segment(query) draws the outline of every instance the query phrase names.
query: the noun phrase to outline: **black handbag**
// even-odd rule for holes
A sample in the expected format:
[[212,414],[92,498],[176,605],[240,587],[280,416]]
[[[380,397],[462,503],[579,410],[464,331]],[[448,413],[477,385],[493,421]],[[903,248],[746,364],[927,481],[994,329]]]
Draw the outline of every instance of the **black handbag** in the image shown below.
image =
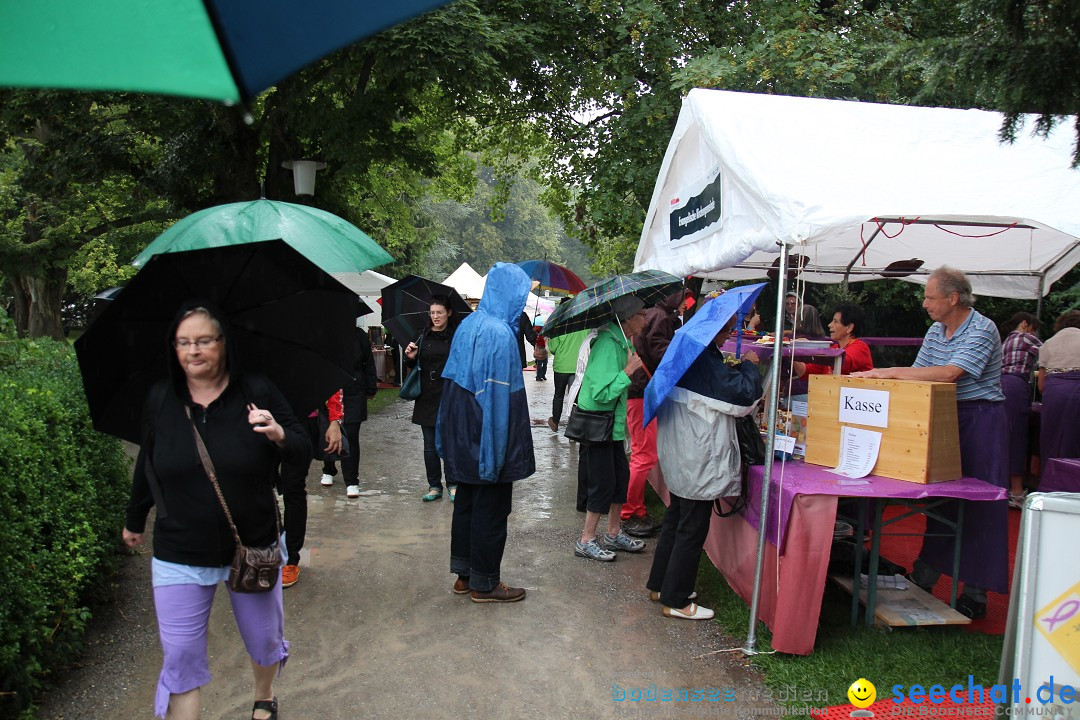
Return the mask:
[[742,461],[744,466],[765,464],[766,446],[752,414],[736,417],[735,424],[736,435]]
[[728,517],[742,510],[749,501],[749,468],[753,465],[761,465],[765,464],[766,446],[753,415],[749,414],[735,419],[735,431],[741,459],[741,482],[739,496],[731,500],[729,509],[724,510],[720,499],[714,500],[714,512],[721,517]]
[[418,339],[417,356],[417,363],[404,380],[401,385],[399,392],[399,397],[408,400],[416,400],[421,395],[420,350],[422,346],[423,336]]
[[614,411],[599,411],[583,410],[575,403],[572,407],[564,432],[565,437],[586,446],[611,441],[614,424]]
[[[240,593],[259,593],[268,592],[276,586],[282,562],[280,543],[276,541],[268,546],[245,546],[242,542],[216,479],[216,472],[205,445],[195,426],[190,408],[185,407],[192,429],[202,465],[210,480],[228,521],[233,534],[236,546],[227,583],[230,590]],[[276,537],[281,538],[281,523],[275,502]]]

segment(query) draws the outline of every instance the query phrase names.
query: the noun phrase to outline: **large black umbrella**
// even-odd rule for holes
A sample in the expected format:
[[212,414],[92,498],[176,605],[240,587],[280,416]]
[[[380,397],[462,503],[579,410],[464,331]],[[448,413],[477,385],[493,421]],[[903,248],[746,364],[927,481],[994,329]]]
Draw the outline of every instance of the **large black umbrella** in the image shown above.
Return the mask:
[[167,353],[173,352],[166,336],[169,326],[182,302],[199,297],[218,305],[233,327],[227,355],[245,371],[264,373],[279,387],[297,414],[308,414],[349,381],[355,358],[352,328],[359,313],[357,295],[283,242],[276,240],[224,247],[156,255],[135,275],[74,344],[95,429],[135,442],[139,442],[142,406],[150,385],[167,374]]
[[449,298],[452,310],[459,318],[454,322],[460,322],[460,318],[472,310],[456,290],[449,286],[434,282],[415,275],[408,275],[400,280],[383,288],[381,292],[383,323],[397,342],[403,346],[416,341],[424,329],[428,327],[428,319],[430,300],[433,295],[444,295]]

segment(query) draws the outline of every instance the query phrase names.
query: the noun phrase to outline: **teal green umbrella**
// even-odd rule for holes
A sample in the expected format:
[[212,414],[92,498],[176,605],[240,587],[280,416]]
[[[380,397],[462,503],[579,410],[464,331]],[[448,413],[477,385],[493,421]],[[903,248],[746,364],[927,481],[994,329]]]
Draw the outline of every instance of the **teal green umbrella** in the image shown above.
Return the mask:
[[254,201],[216,206],[195,213],[181,220],[163,233],[135,258],[132,264],[141,267],[155,254],[226,246],[277,239],[282,239],[324,271],[330,273],[359,272],[393,262],[394,258],[360,229],[336,215],[311,207],[262,199]]
[[443,4],[447,0],[321,0],[307,3],[294,0],[5,0],[0,3],[0,85],[151,92],[232,102],[247,101],[295,72],[334,51]]

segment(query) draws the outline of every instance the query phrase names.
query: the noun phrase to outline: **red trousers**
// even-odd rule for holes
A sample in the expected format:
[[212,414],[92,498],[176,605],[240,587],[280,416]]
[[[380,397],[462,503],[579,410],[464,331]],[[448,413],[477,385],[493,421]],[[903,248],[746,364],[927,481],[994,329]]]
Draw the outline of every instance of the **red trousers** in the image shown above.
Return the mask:
[[627,423],[631,440],[630,475],[626,502],[622,505],[621,518],[625,520],[634,516],[645,516],[644,493],[648,475],[658,462],[657,447],[657,428],[655,418],[643,429],[643,398],[634,398],[627,401]]

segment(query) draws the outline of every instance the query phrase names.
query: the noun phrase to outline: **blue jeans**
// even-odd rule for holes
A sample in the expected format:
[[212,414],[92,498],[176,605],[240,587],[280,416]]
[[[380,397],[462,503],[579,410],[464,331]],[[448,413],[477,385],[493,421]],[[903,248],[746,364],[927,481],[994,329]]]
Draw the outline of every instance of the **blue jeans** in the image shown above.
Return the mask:
[[507,520],[511,511],[513,483],[499,483],[478,485],[461,483],[458,487],[454,508],[451,535],[451,572],[469,579],[469,589],[487,593],[497,587],[500,581],[500,571],[507,535]]
[[442,470],[441,461],[436,450],[436,444],[435,440],[436,430],[435,426],[421,426],[423,434],[424,450],[424,458],[427,480],[431,488],[441,490],[442,486]]

